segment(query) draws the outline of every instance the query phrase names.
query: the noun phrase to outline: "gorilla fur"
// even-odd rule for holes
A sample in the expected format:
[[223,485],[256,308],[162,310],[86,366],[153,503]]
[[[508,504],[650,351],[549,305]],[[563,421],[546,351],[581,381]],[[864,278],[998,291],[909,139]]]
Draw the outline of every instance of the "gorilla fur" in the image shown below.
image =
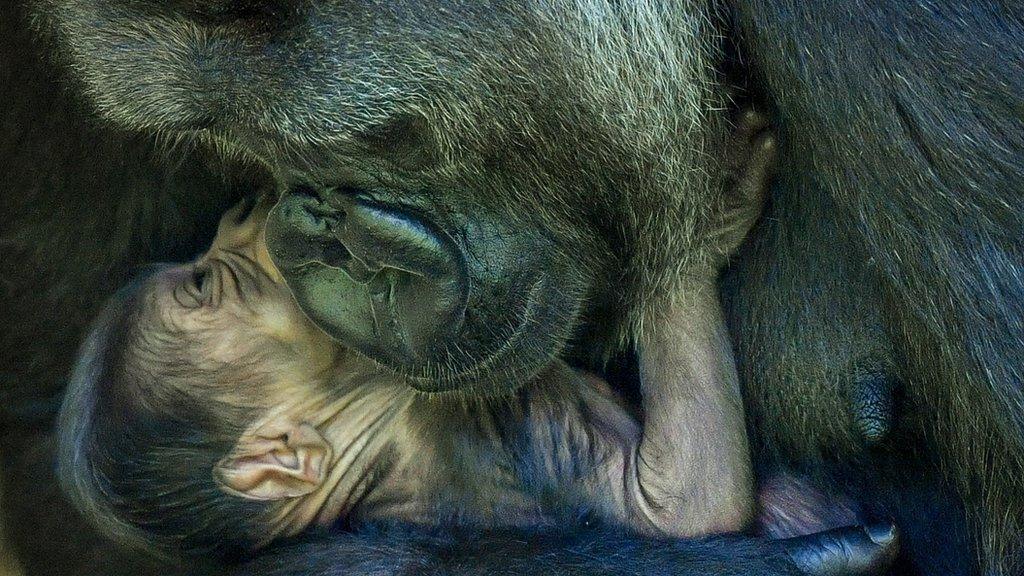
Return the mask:
[[[760,231],[730,275],[731,317],[751,413],[762,443],[789,462],[812,460],[820,454],[861,461],[867,469],[885,460],[866,450],[849,418],[850,390],[866,372],[886,372],[903,398],[888,447],[909,444],[937,474],[952,482],[966,505],[985,571],[1019,572],[1024,534],[1024,337],[1024,255],[1021,242],[1024,222],[1024,24],[1017,10],[999,2],[963,1],[849,4],[827,1],[756,0],[735,3],[745,63],[755,74],[752,85],[775,106],[783,143],[781,177]],[[780,298],[799,305],[778,306]]]
[[[764,467],[797,468],[877,501],[874,514],[899,519],[910,543],[908,561],[933,574],[943,569],[926,557],[933,548],[964,557],[976,546],[980,564],[965,569],[1015,574],[1024,532],[1022,405],[1024,291],[1021,283],[1024,162],[1024,24],[1014,7],[995,0],[845,3],[831,0],[734,0],[729,7],[684,1],[451,2],[440,12],[426,2],[346,3],[267,2],[289,8],[260,30],[218,35],[157,4],[46,0],[39,11],[55,29],[80,85],[105,116],[125,126],[211,141],[228,153],[265,163],[281,182],[346,177],[405,187],[426,183],[445,190],[501,189],[488,203],[512,214],[523,205],[556,236],[579,246],[581,276],[617,269],[607,286],[586,293],[569,352],[595,349],[609,355],[642,339],[658,310],[685,294],[686,270],[702,266],[686,255],[714,256],[698,245],[720,199],[720,159],[730,97],[722,74],[737,71],[775,116],[783,163],[768,213],[724,283],[757,454]],[[887,374],[895,417],[886,439],[866,443],[855,422],[865,374]],[[925,493],[949,496],[949,529],[933,531],[926,507],[907,506],[909,489],[899,483],[913,471],[924,471]],[[76,293],[90,294],[82,273],[59,272]],[[44,385],[66,365],[48,358]],[[302,25],[309,9],[320,24],[312,37]],[[251,113],[243,135],[215,121],[240,122]],[[18,376],[20,390],[37,390],[36,379]],[[36,222],[23,238],[50,238]],[[736,66],[724,62],[731,43],[738,47]],[[598,229],[604,223],[598,242],[575,231]],[[475,207],[472,196],[459,198],[462,210]],[[269,36],[278,51],[260,52]],[[52,198],[38,204],[64,207]]]

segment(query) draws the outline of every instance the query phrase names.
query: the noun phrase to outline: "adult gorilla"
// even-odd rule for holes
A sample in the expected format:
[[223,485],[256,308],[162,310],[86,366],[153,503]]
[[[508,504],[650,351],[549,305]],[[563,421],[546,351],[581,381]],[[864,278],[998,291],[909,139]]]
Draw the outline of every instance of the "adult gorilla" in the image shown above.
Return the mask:
[[[423,304],[457,315],[459,331],[409,323],[408,302],[397,300],[391,319],[411,343],[437,336],[450,345],[441,351],[381,344],[378,333],[344,336],[387,365],[451,389],[471,373],[498,387],[561,352],[600,364],[578,351],[616,352],[625,345],[655,346],[682,301],[690,271],[705,263],[689,260],[722,187],[727,78],[749,80],[750,93],[773,110],[782,141],[783,168],[765,221],[727,278],[726,291],[761,468],[798,470],[864,505],[864,516],[896,519],[908,537],[904,562],[925,573],[1014,570],[1022,545],[1024,458],[1021,247],[1024,128],[1024,22],[1000,2],[839,3],[772,0],[737,2],[733,9],[686,1],[451,2],[47,0],[39,13],[51,24],[87,93],[106,116],[128,127],[199,137],[266,167],[284,187],[362,198],[450,226],[484,252],[468,255],[501,266],[478,273],[500,278],[491,294],[465,294],[465,313],[441,295]],[[351,317],[351,309],[307,293],[306,308],[329,330]],[[302,548],[267,560],[303,573]],[[487,371],[487,359],[509,353],[516,371]],[[514,317],[496,317],[486,303],[498,303]],[[529,325],[533,339],[514,338]]]

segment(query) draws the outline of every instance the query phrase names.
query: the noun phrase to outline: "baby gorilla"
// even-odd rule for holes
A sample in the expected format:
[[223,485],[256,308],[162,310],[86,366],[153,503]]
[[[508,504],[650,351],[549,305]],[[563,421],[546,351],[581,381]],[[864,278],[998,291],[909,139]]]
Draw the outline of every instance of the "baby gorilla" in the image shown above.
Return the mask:
[[[646,450],[638,423],[603,382],[555,361],[511,396],[487,398],[417,393],[402,377],[337,344],[304,316],[269,257],[264,229],[271,202],[268,197],[254,206],[241,206],[225,214],[212,249],[192,264],[162,267],[122,291],[109,303],[86,343],[63,410],[61,477],[80,505],[117,539],[169,550],[193,552],[249,550],[315,525],[383,519],[486,527],[576,523],[582,516],[652,534],[705,534],[721,528],[714,523],[675,517],[688,508],[675,502],[716,492],[736,509],[723,512],[738,529],[749,519],[753,500],[746,441],[736,383],[718,368],[731,354],[724,338],[694,348],[694,364],[720,401],[705,406],[697,420],[659,426],[664,419],[648,413]],[[764,123],[749,113],[737,129],[737,179],[716,236],[726,254],[741,242],[760,212],[772,157],[770,137],[757,135]],[[695,475],[705,486],[674,487],[688,467],[711,471]],[[712,322],[715,310],[693,316]]]
[[121,291],[106,307],[86,343],[62,415],[61,478],[81,507],[117,540],[174,553],[247,551],[315,525],[383,519],[429,524],[466,524],[476,526],[535,526],[550,523],[578,523],[582,516],[643,529],[627,486],[636,473],[636,449],[641,437],[637,423],[603,381],[556,362],[514,395],[485,399],[423,394],[361,356],[338,346],[302,314],[269,259],[263,240],[263,224],[270,202],[262,201],[254,208],[238,207],[224,216],[213,247],[193,264],[160,267]]
[[[556,362],[512,396],[485,399],[422,394],[368,360],[335,344],[300,312],[268,258],[262,238],[267,203],[227,213],[211,251],[193,264],[159,267],[112,298],[87,340],[61,415],[61,481],[87,516],[116,541],[168,556],[236,556],[314,526],[382,520],[481,527],[577,526],[585,519],[657,535],[638,510],[634,491],[640,428],[606,383]],[[783,478],[767,485],[762,500],[767,534],[790,536],[860,523],[856,511],[808,486]],[[821,542],[794,540],[789,552],[795,563],[819,574],[821,566],[883,566],[896,550],[867,531],[845,536],[827,534]]]

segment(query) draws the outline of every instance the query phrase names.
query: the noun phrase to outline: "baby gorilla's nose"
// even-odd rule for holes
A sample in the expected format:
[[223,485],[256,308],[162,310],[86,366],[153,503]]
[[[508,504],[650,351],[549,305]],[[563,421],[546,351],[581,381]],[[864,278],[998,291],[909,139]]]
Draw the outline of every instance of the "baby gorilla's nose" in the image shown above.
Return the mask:
[[273,196],[265,193],[258,196],[254,194],[247,196],[221,216],[216,239],[210,252],[215,252],[220,249],[238,250],[253,246],[259,240],[268,214],[274,203]]
[[300,305],[317,324],[337,340],[395,368],[413,369],[438,358],[463,323],[469,292],[469,283],[464,256],[452,238],[432,222],[407,210],[374,202],[357,194],[332,191],[323,193],[307,188],[299,188],[285,194],[270,214],[266,230],[268,249]]

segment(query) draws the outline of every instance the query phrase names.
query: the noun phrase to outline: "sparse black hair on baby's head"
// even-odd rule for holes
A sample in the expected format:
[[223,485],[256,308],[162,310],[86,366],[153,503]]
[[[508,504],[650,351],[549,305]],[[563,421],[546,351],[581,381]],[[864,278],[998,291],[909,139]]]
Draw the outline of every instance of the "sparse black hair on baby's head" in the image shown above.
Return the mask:
[[205,555],[231,556],[243,553],[255,545],[269,505],[226,494],[217,484],[212,473],[218,461],[232,450],[245,426],[254,417],[252,409],[234,405],[210,392],[209,382],[239,380],[239,387],[247,386],[236,367],[199,362],[200,345],[187,334],[153,328],[147,314],[147,281],[137,280],[114,296],[94,323],[80,352],[61,413],[59,475],[63,488],[102,531],[120,543],[166,556]]

